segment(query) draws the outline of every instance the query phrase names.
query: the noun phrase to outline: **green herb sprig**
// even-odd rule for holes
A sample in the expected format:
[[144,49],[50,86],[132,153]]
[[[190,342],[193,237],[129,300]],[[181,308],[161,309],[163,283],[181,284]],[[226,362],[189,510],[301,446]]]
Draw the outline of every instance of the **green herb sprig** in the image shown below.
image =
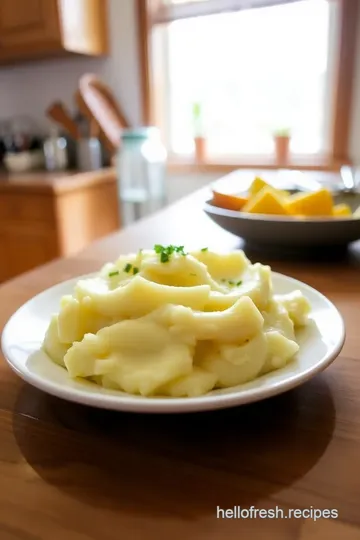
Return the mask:
[[164,246],[157,244],[154,246],[154,250],[156,254],[160,255],[160,261],[163,263],[169,262],[170,259],[172,254],[176,253],[185,256],[188,254],[184,251],[184,246],[173,246],[175,245]]

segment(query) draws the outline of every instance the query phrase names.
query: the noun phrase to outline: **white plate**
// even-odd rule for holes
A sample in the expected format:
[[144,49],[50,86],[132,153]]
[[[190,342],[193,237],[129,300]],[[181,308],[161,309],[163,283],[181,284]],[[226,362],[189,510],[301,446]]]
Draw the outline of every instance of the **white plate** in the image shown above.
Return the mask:
[[344,323],[341,316],[333,304],[316,290],[301,282],[277,273],[273,273],[274,292],[285,293],[298,288],[307,296],[312,306],[311,324],[297,335],[301,347],[297,358],[284,368],[237,387],[212,391],[204,396],[193,398],[148,398],[130,395],[119,391],[108,390],[91,383],[70,379],[65,369],[53,363],[40,348],[51,314],[58,311],[60,298],[64,295],[71,293],[78,278],[61,283],[34,297],[20,308],[9,320],[2,334],[2,351],[11,368],[28,383],[48,393],[64,399],[100,408],[147,413],[177,413],[199,411],[231,407],[264,399],[298,386],[326,368],[335,359],[342,349],[345,337]]

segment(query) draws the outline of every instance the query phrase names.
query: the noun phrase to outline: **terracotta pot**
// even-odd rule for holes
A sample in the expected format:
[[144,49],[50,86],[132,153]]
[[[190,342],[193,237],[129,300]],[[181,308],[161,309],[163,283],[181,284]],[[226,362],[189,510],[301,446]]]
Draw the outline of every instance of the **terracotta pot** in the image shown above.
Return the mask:
[[205,161],[206,153],[206,139],[203,137],[196,137],[194,138],[195,148],[195,158],[197,162],[201,163]]
[[287,163],[289,159],[289,155],[290,137],[285,135],[286,136],[282,136],[281,135],[277,136],[274,136],[275,148],[275,152],[276,160],[278,164],[282,164]]

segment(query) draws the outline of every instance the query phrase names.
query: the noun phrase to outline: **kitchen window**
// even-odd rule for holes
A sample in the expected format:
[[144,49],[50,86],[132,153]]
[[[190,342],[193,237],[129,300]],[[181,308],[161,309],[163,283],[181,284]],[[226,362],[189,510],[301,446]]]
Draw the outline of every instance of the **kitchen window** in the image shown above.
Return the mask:
[[192,159],[194,148],[194,137],[200,133],[206,138],[206,161],[210,164],[222,163],[270,165],[274,160],[274,134],[277,130],[290,132],[291,159],[295,164],[332,166],[336,161],[346,161],[350,108],[357,11],[352,0],[179,0],[147,1],[139,0],[141,37],[144,78],[144,106],[147,118],[159,126],[172,161],[187,162]]

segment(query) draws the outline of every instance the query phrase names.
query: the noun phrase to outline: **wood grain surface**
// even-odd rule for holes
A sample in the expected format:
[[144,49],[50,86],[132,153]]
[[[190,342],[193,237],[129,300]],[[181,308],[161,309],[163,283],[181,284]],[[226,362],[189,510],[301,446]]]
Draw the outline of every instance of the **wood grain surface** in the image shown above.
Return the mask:
[[61,194],[80,190],[88,187],[107,184],[109,183],[113,184],[116,180],[116,171],[112,168],[106,168],[101,170],[84,172],[72,171],[52,172],[38,171],[21,174],[0,172],[0,192],[29,193],[47,194],[51,193]]
[[107,0],[0,0],[0,64],[11,64],[29,60],[62,56],[75,54],[93,56],[101,56],[109,52],[107,16]]
[[[319,253],[310,260],[262,253],[248,255],[262,262],[269,262],[274,269],[302,280],[326,294],[337,306],[346,320],[347,338],[341,355],[327,370],[299,388],[263,402],[217,412],[173,416],[124,414],[92,409],[53,398],[25,384],[0,359],[0,540],[196,540],[250,539],[283,540],[355,540],[360,538],[360,261],[360,246],[356,244],[344,254]],[[218,228],[200,210],[208,192],[204,190],[129,228],[94,244],[77,257],[59,260],[0,286],[0,328],[22,303],[40,291],[62,280],[91,271],[122,253],[159,243],[185,244],[189,249],[201,246],[220,249],[238,248],[242,245],[240,240]],[[228,509],[237,506],[248,508],[253,505],[256,509],[337,509],[338,519],[279,518],[275,519],[217,519],[217,507]]]
[[95,240],[103,237],[119,229],[120,221],[115,170],[105,169],[101,171],[78,173],[66,171],[59,173],[38,172],[26,174],[0,175],[0,283],[56,258],[75,254]]

